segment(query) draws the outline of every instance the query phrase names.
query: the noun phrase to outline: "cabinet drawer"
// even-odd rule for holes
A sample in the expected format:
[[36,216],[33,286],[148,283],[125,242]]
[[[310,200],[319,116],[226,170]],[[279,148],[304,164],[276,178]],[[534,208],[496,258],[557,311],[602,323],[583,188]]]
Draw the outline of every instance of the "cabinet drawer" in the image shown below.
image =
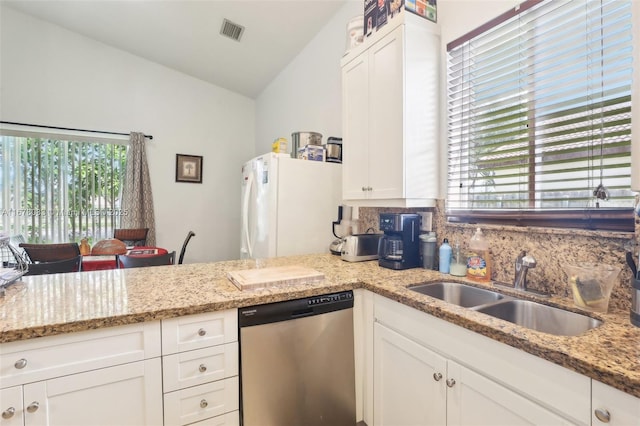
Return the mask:
[[164,414],[165,424],[170,425],[183,425],[210,418],[216,417],[232,411],[238,410],[239,406],[239,385],[238,376],[165,394],[164,399]]
[[172,354],[237,341],[237,310],[233,309],[224,311],[193,315],[169,319],[162,321],[162,351],[163,355]]
[[20,385],[15,387],[0,390],[0,425],[5,426],[23,426],[24,422],[23,399],[22,389]]
[[12,386],[115,365],[156,357],[160,356],[160,322],[149,322],[53,336],[0,344],[0,383],[2,387]]
[[202,349],[174,354],[163,357],[163,369],[164,387],[165,393],[176,390],[238,375],[238,345],[235,341],[224,345],[220,345]]
[[190,426],[238,426],[240,422],[239,421],[239,411],[233,411],[220,416],[218,416],[208,419],[194,423]]

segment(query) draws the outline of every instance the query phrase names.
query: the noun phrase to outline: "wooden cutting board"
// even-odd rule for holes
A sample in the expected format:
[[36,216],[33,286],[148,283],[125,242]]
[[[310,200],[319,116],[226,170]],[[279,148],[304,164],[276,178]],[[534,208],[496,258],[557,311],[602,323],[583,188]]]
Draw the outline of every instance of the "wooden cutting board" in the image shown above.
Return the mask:
[[233,271],[227,273],[229,279],[241,290],[247,290],[259,288],[263,288],[275,285],[300,284],[320,281],[324,279],[324,274],[313,269],[296,265],[287,266]]

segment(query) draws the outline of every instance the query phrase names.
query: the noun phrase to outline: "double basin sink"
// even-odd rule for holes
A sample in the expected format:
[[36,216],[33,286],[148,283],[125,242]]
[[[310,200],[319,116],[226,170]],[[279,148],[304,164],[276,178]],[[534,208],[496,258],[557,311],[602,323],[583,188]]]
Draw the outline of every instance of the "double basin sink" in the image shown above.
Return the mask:
[[603,323],[599,320],[585,315],[527,300],[505,295],[491,290],[478,288],[473,286],[454,282],[435,282],[409,286],[410,290],[488,315],[533,330],[550,334],[564,336],[575,336],[597,327]]

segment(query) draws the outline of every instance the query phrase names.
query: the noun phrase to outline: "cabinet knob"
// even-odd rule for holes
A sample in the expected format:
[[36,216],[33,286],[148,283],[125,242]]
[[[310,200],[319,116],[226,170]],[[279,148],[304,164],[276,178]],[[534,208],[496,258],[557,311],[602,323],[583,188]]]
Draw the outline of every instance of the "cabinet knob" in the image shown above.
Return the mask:
[[16,361],[14,365],[16,369],[22,369],[27,366],[27,360],[23,358],[23,359]]
[[372,191],[373,189],[373,188],[369,186],[368,188],[367,186],[367,191]]
[[202,408],[206,408],[208,406],[208,402],[204,399],[203,398],[200,402],[200,407]]
[[456,381],[453,379],[447,379],[446,382],[447,386],[451,388],[455,385]]
[[433,377],[435,381],[440,381],[442,378],[443,377],[441,373],[435,373],[434,372]]
[[206,334],[206,330],[202,328],[201,327],[198,331],[198,335],[201,336],[205,336]]
[[610,421],[611,417],[609,412],[605,409],[599,409],[601,408],[594,410],[594,413],[597,419],[604,423],[608,423]]
[[363,192],[367,191],[367,188],[363,186],[361,189]]
[[10,407],[1,413],[3,414],[1,415],[3,419],[9,419],[13,417],[15,413],[15,409],[14,407]]
[[200,364],[199,369],[200,372],[205,372],[207,369],[206,365],[202,364]]
[[39,407],[39,403],[36,401],[33,402],[27,406],[26,410],[30,413],[33,413],[37,411]]

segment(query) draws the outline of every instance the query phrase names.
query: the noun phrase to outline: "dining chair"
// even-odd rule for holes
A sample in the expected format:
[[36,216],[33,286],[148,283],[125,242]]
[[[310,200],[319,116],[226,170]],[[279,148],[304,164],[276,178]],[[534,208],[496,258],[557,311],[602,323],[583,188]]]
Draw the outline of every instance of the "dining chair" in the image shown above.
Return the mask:
[[28,265],[28,269],[25,275],[39,275],[59,273],[76,272],[81,271],[81,262],[82,256],[79,255],[73,258],[63,260],[37,263],[32,263]]
[[120,228],[114,230],[114,238],[124,242],[128,246],[145,246],[149,229],[150,228]]
[[183,262],[184,257],[187,245],[192,237],[196,235],[193,231],[189,231],[187,236],[183,243],[181,251],[179,257],[178,264],[182,264]]
[[40,244],[22,243],[18,244],[20,248],[24,249],[31,263],[46,262],[52,262],[71,259],[81,255],[78,243],[74,242],[74,243]]
[[117,258],[117,263],[120,268],[132,268],[154,266],[175,265],[175,251],[169,253],[160,255],[142,256],[120,255]]

